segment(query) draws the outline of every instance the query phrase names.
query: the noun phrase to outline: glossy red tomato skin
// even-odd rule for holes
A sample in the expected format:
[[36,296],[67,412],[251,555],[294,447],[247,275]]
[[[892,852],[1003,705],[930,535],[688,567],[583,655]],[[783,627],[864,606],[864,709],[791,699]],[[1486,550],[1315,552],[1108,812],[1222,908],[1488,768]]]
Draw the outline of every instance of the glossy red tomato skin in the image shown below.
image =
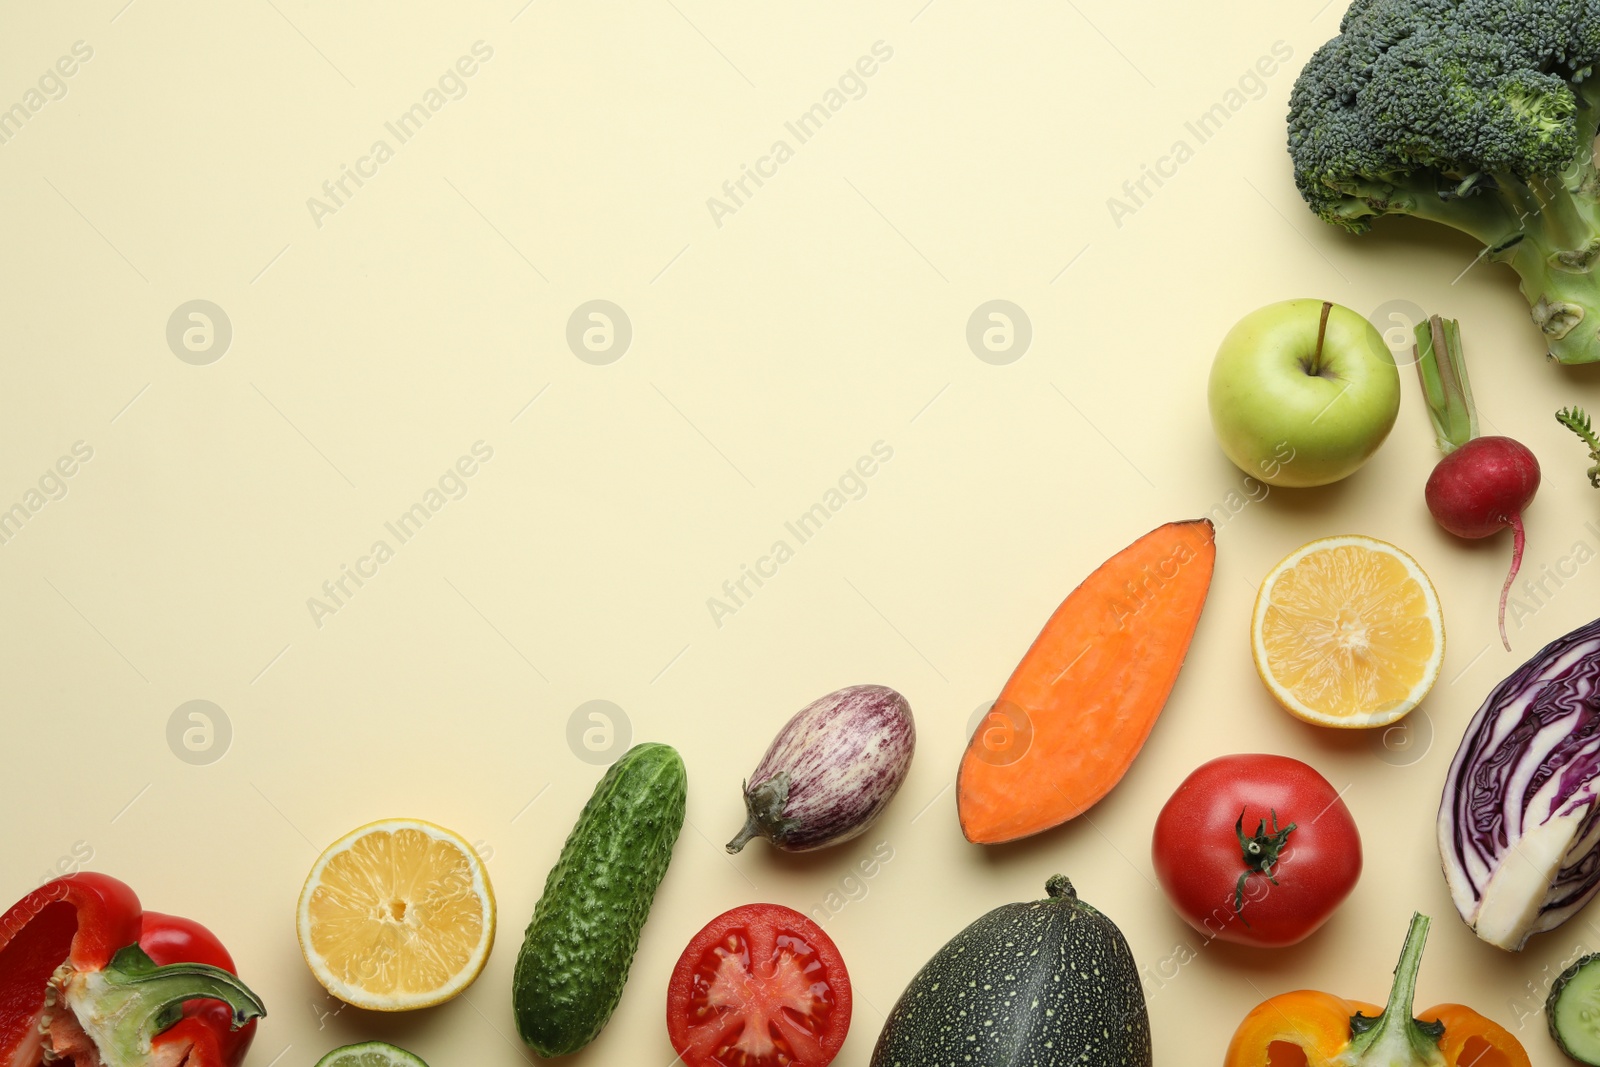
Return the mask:
[[[1167,801],[1156,821],[1152,849],[1155,871],[1174,909],[1208,941],[1213,939],[1264,947],[1280,947],[1298,943],[1320,928],[1355,887],[1363,867],[1359,829],[1336,789],[1310,765],[1284,755],[1236,754],[1210,760],[1190,774]],[[1279,828],[1294,824],[1273,871],[1277,886],[1257,872],[1247,878],[1243,906],[1236,912],[1233,906],[1238,877],[1247,870],[1236,828],[1242,812],[1246,836],[1253,834],[1262,819],[1271,833],[1274,810]]]
[[[820,1052],[810,1058],[799,1056],[789,1061],[792,1067],[827,1067],[842,1047],[850,1025],[852,1002],[850,981],[842,956],[828,935],[808,917],[786,906],[769,903],[751,903],[730,910],[714,918],[687,944],[673,971],[668,988],[666,1012],[669,1038],[686,1067],[724,1067],[724,1060],[694,1052],[694,1029],[696,1025],[695,974],[714,950],[730,936],[757,929],[765,932],[757,937],[797,937],[814,951],[813,959],[821,965],[818,977],[825,981],[830,1004],[828,1015],[815,1040]],[[758,968],[756,978],[760,981],[771,968]],[[738,1062],[736,1057],[726,1061],[728,1067]]]

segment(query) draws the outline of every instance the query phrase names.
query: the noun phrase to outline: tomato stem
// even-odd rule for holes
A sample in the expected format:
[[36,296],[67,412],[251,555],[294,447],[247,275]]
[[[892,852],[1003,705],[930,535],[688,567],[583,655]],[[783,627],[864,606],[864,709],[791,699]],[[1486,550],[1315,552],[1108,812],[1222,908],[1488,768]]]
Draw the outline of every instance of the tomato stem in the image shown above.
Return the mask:
[[1240,874],[1236,886],[1233,906],[1236,914],[1242,914],[1245,887],[1251,873],[1264,875],[1273,886],[1278,884],[1274,871],[1290,833],[1298,827],[1294,822],[1280,829],[1277,822],[1276,811],[1271,809],[1272,830],[1268,834],[1266,820],[1260,820],[1254,834],[1247,836],[1243,829],[1244,809],[1236,823],[1236,831],[1246,869]]

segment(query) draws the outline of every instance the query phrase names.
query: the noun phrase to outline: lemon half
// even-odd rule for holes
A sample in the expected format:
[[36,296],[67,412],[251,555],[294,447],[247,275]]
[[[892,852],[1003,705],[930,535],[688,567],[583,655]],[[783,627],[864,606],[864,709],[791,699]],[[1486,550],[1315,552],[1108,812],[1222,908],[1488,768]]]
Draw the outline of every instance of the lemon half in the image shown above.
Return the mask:
[[467,841],[447,829],[421,820],[395,819],[371,823],[347,834],[322,853],[308,875],[298,903],[297,924],[302,953],[315,977],[334,996],[357,1007],[381,1011],[404,1011],[439,1004],[459,994],[476,979],[487,961],[495,935],[494,897],[482,860]]
[[1316,540],[1300,547],[1277,565],[1261,583],[1252,615],[1252,645],[1256,667],[1267,688],[1286,710],[1307,722],[1342,728],[1378,727],[1394,722],[1416,707],[1436,682],[1441,671],[1445,640],[1440,604],[1433,585],[1414,558],[1393,545],[1368,537],[1353,535]]

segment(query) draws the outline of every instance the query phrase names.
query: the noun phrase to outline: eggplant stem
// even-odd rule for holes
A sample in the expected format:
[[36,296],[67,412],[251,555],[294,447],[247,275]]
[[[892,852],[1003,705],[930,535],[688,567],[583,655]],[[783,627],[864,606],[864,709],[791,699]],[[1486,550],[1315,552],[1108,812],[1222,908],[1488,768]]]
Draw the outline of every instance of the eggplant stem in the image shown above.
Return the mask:
[[738,854],[746,844],[758,836],[762,836],[760,825],[756,817],[752,814],[739,832],[725,847],[728,854]]
[[1512,561],[1499,598],[1499,630],[1505,650],[1510,651],[1511,647],[1507,634],[1505,623],[1506,608],[1511,588],[1519,570],[1525,546],[1525,533],[1520,514],[1512,514],[1509,521],[1513,531],[1514,540]]

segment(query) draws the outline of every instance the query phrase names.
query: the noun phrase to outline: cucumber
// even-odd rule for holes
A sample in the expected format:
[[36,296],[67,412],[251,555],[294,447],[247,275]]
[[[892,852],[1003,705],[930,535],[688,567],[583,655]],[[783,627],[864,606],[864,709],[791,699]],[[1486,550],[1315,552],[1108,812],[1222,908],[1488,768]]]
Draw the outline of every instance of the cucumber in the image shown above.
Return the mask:
[[1136,964],[1122,934],[1108,918],[1078,898],[1066,876],[1055,875],[1046,882],[1047,900],[1000,906],[975,921],[940,949],[913,979],[889,1015],[869,1063],[875,1067],[1152,1067],[1152,1048],[1148,1016]]
[[606,1024],[619,1001],[657,888],[665,874],[685,818],[687,780],[685,767],[677,751],[666,744],[648,743],[634,746],[608,769],[584,808],[547,880],[526,933],[513,976],[513,1006],[520,1038],[542,1058],[573,1053],[593,1040]]
[[1582,957],[1566,969],[1553,983],[1546,1005],[1547,1020],[1551,1035],[1566,1055],[1581,1064],[1600,1065],[1600,952]]

